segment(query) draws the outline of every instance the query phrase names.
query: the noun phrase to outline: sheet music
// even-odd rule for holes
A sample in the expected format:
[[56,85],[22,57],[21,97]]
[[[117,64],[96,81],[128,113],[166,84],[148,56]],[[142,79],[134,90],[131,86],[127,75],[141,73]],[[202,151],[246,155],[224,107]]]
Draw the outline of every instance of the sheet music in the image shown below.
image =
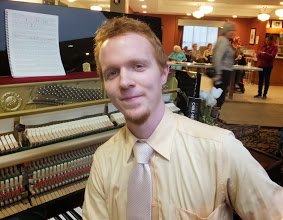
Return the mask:
[[7,9],[5,10],[6,16],[6,30],[7,50],[9,58],[9,62],[12,76],[16,78],[23,77],[52,76],[65,75],[65,71],[61,59],[59,47],[58,20],[58,16],[36,13]]

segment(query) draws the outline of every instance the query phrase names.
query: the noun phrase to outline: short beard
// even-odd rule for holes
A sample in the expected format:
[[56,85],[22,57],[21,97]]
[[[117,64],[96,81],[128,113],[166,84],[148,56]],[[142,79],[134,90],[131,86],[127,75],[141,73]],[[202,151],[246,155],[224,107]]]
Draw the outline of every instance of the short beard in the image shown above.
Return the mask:
[[150,112],[148,110],[147,112],[139,117],[138,118],[136,114],[133,118],[132,115],[124,115],[127,122],[128,120],[129,122],[135,124],[140,125],[144,124],[149,117],[150,116]]

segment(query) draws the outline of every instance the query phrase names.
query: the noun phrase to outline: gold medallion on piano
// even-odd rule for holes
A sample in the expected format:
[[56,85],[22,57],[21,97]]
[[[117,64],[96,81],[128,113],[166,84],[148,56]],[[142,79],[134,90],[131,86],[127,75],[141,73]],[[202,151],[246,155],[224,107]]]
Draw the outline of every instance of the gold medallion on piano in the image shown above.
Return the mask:
[[3,94],[1,98],[1,107],[3,110],[7,112],[16,111],[22,106],[22,101],[23,101],[21,97],[18,93],[12,92],[8,92],[4,94]]

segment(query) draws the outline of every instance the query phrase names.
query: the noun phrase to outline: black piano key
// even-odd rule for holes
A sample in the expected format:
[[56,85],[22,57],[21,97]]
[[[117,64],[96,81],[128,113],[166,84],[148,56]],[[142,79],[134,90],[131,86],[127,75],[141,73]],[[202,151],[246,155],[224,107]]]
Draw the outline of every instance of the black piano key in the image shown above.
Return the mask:
[[66,214],[73,220],[78,220],[78,218],[77,218],[69,211],[67,211]]
[[72,220],[70,218],[63,213],[58,215],[60,216],[59,217],[63,220]]
[[70,210],[71,213],[76,219],[81,220],[82,220],[82,218],[79,214],[78,215],[76,211],[72,210]]

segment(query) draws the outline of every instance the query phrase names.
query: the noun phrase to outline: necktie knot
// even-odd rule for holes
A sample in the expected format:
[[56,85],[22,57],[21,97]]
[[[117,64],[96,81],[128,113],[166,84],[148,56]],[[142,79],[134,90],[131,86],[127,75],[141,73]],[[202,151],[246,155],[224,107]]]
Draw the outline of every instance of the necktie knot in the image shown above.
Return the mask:
[[137,141],[134,146],[133,149],[134,155],[136,159],[137,163],[142,164],[148,164],[151,157],[153,153],[153,149],[145,142],[139,141]]

